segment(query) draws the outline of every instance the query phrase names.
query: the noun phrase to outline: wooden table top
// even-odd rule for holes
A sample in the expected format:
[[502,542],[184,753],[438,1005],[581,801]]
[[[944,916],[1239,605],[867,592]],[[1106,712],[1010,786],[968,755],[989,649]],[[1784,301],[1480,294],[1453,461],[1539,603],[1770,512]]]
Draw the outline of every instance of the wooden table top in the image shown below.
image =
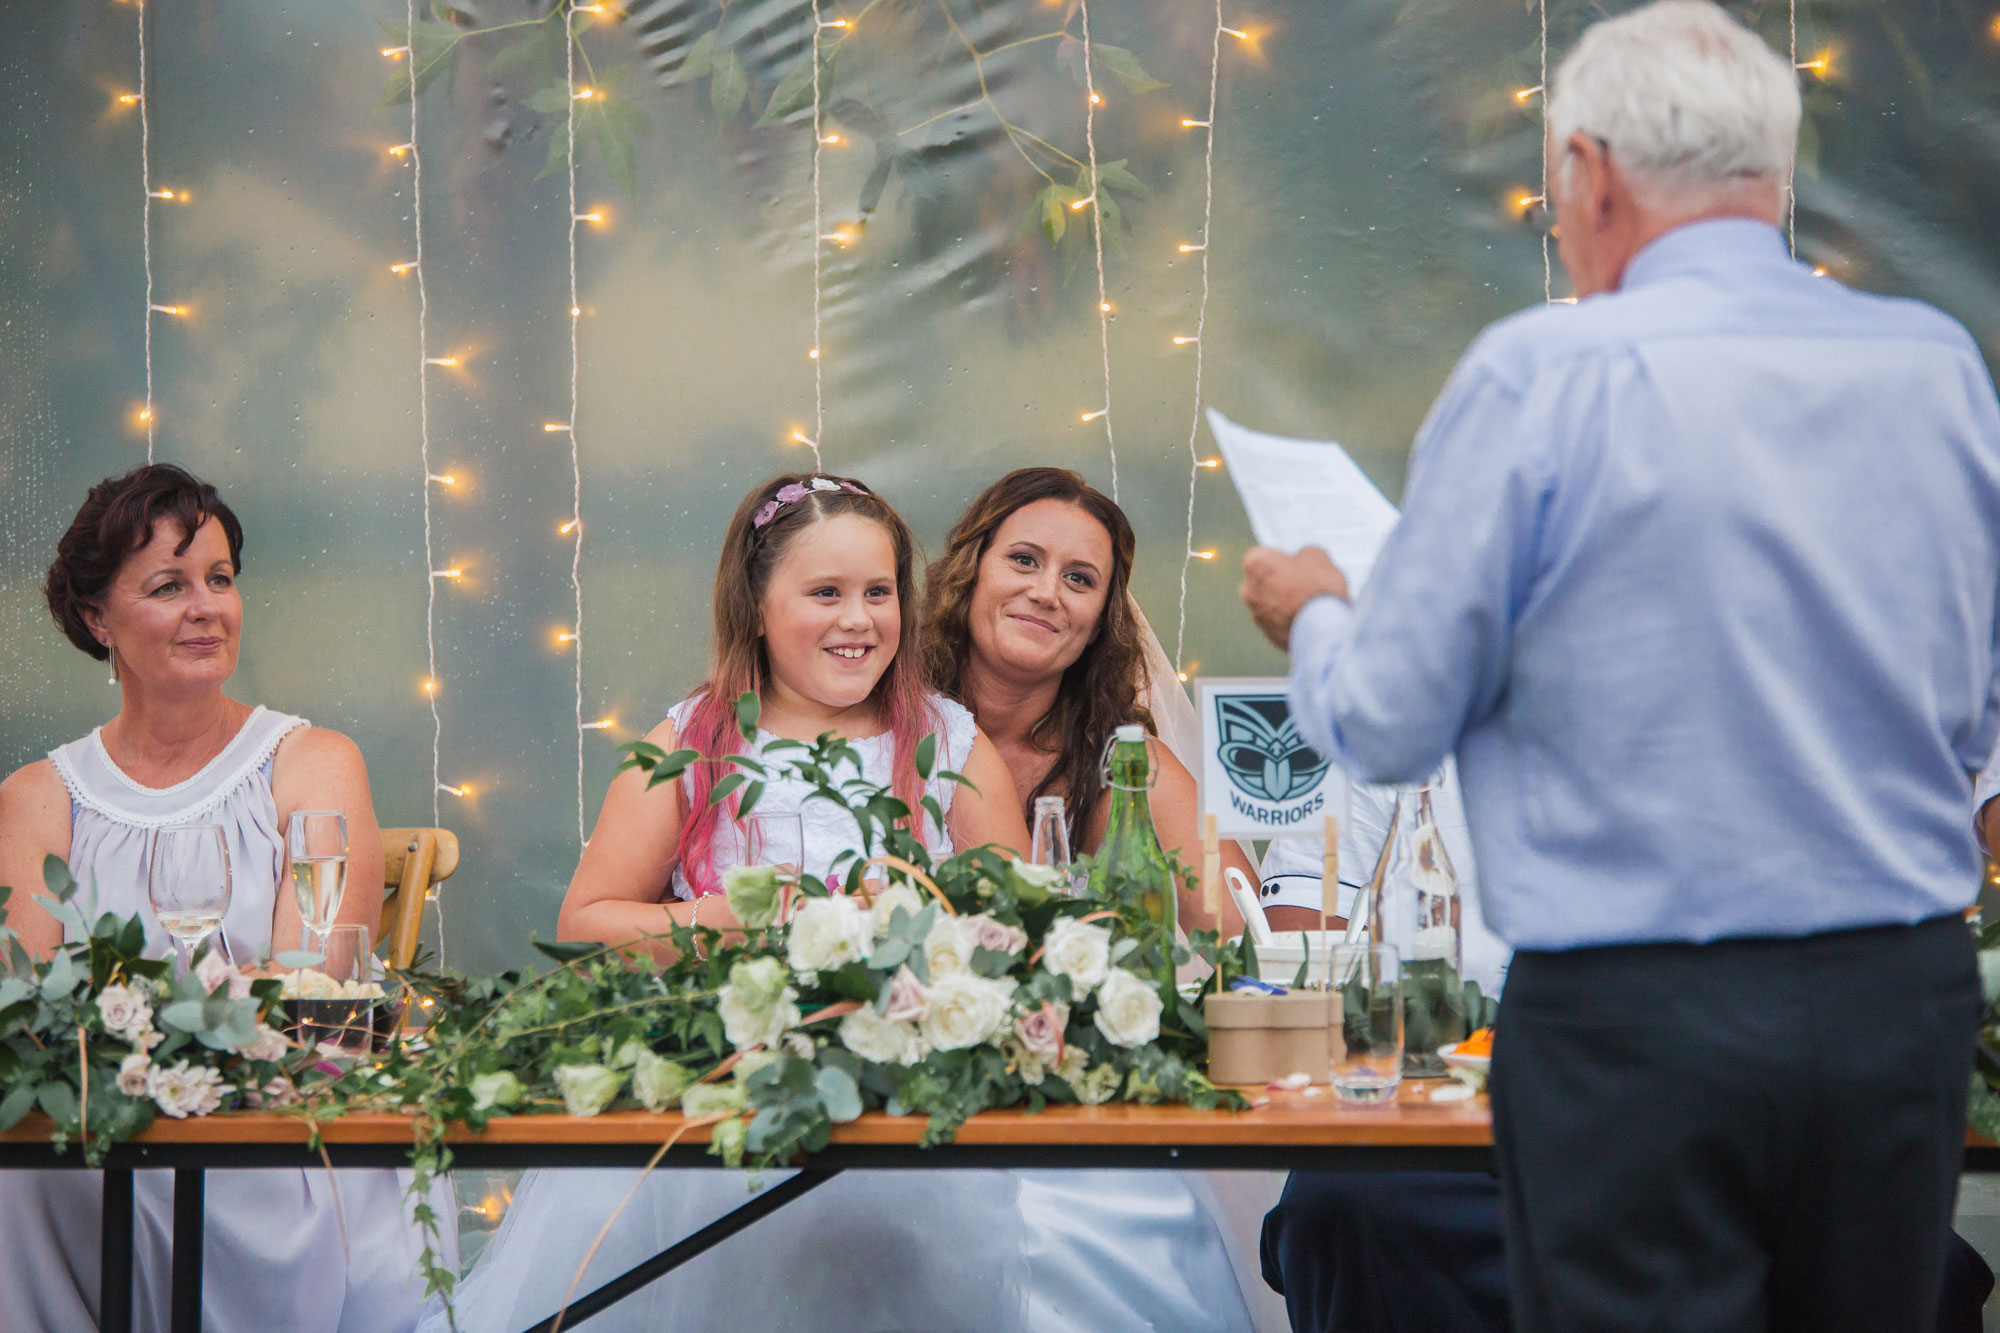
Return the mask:
[[[1492,1144],[1491,1116],[1486,1097],[1433,1105],[1429,1093],[1448,1081],[1405,1081],[1394,1104],[1370,1107],[1338,1103],[1325,1088],[1291,1091],[1242,1090],[1264,1103],[1244,1112],[1200,1111],[1179,1105],[1049,1106],[1035,1115],[1018,1109],[990,1111],[971,1118],[959,1131],[954,1142],[967,1145],[1207,1146],[1216,1145],[1400,1147],[1483,1147]],[[625,1111],[582,1117],[559,1114],[500,1117],[478,1135],[458,1124],[448,1133],[449,1142],[497,1144],[660,1144],[684,1127],[680,1114]],[[177,1120],[159,1116],[134,1142],[144,1144],[293,1144],[306,1142],[309,1130],[300,1117],[244,1111]],[[409,1143],[411,1117],[390,1113],[356,1113],[323,1124],[322,1138],[333,1145]],[[915,1145],[922,1135],[926,1118],[869,1112],[852,1123],[833,1127],[832,1143],[851,1145]],[[50,1123],[38,1112],[0,1135],[0,1143],[39,1143],[48,1140]],[[688,1128],[681,1143],[706,1144],[710,1126]]]

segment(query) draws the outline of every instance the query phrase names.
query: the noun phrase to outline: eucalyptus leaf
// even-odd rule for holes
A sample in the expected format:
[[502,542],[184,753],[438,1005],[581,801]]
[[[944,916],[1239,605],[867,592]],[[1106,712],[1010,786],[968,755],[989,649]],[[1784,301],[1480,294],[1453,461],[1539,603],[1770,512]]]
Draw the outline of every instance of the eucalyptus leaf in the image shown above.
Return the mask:
[[49,894],[59,899],[65,899],[76,890],[77,883],[68,866],[60,857],[51,854],[45,856],[43,863],[43,875],[45,886]]
[[844,1069],[832,1066],[821,1066],[815,1081],[829,1118],[836,1123],[846,1123],[859,1117],[863,1109],[858,1087],[854,1078]]
[[76,968],[71,955],[67,950],[58,950],[52,957],[40,987],[42,997],[52,1000],[65,997],[74,989],[81,977]]
[[740,820],[748,816],[757,804],[765,790],[765,783],[761,781],[754,781],[746,784],[738,804],[736,817]]
[[40,1090],[38,1086],[30,1082],[24,1082],[11,1087],[4,1097],[0,1097],[0,1133],[13,1128],[35,1105]]
[[745,774],[731,773],[725,775],[715,783],[708,796],[708,804],[712,806],[719,804],[746,782]]
[[734,709],[739,731],[746,742],[754,742],[757,737],[757,728],[761,705],[755,691],[746,691],[735,700]]
[[936,733],[931,733],[925,735],[917,744],[914,755],[914,764],[919,777],[927,781],[931,778],[935,763],[938,741]]
[[42,1110],[58,1123],[67,1123],[77,1119],[79,1110],[76,1092],[65,1082],[51,1082],[41,1085],[35,1100]]

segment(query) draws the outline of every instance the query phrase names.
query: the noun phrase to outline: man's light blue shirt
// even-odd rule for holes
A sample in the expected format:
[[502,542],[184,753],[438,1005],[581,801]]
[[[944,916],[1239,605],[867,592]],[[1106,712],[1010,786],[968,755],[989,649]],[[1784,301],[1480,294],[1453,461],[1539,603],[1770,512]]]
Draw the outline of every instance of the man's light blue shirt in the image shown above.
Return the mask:
[[1995,669],[2000,573],[2000,405],[1972,339],[1930,306],[1856,293],[1796,265],[1774,227],[1734,218],[1687,225],[1655,240],[1631,261],[1619,291],[1515,316],[1486,329],[1454,372],[1415,442],[1401,518],[1357,604],[1319,597],[1292,626],[1291,704],[1305,738],[1365,781],[1417,781],[1457,751],[1488,924],[1517,949],[1785,935],[1922,920],[1966,907],[1978,886],[1968,771],[1986,763],[2000,729]]

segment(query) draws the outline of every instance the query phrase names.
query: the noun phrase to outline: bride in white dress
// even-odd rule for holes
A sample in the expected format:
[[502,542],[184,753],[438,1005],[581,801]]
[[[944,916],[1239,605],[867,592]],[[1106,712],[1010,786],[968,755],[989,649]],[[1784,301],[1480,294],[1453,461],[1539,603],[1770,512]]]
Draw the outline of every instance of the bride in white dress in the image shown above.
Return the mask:
[[[122,696],[115,719],[0,782],[0,882],[17,886],[8,919],[32,954],[43,957],[61,941],[61,928],[25,886],[41,886],[43,857],[62,856],[94,900],[86,910],[143,917],[149,953],[164,957],[170,946],[146,903],[146,859],[154,829],[195,821],[224,827],[232,869],[232,898],[221,930],[233,958],[244,963],[298,941],[300,923],[293,895],[277,893],[285,874],[284,822],[292,809],[343,810],[350,830],[350,878],[340,920],[374,925],[381,906],[382,853],[361,755],[348,738],[284,714],[235,702],[221,692],[236,663],[242,608],[235,584],[242,539],[237,520],[212,490],[176,467],[156,464],[95,487],[60,546],[46,588],[51,609],[73,643],[111,666]],[[413,1326],[423,1295],[414,1267],[422,1242],[405,1217],[405,1172],[265,1169],[208,1172],[204,1240],[204,1327],[220,1329],[283,1328],[301,1333],[393,1333]],[[0,1171],[0,1329],[94,1329],[99,1321],[100,1180],[93,1172]],[[134,1328],[167,1328],[173,1185],[169,1171],[135,1173]],[[432,1205],[452,1217],[450,1195],[441,1188]]]
[[[895,1330],[1077,1330],[1122,1327],[1248,1329],[1221,1240],[1208,1220],[1135,1209],[1118,1233],[1031,1221],[1023,1206],[1025,1172],[936,1170],[846,1172],[588,1321],[590,1330],[728,1330],[809,1328],[827,1333],[890,1333]],[[922,690],[912,644],[915,630],[914,542],[896,513],[854,481],[781,476],[748,495],[731,523],[717,571],[711,679],[647,738],[659,746],[718,753],[734,725],[725,701],[754,688],[765,735],[809,739],[831,730],[853,738],[868,779],[896,787],[914,809],[923,789],[909,758],[923,733],[938,734],[941,766],[964,772],[974,785],[928,784],[946,818],[923,829],[933,854],[987,842],[1020,848],[1027,830],[1006,769],[963,707]],[[746,1173],[663,1166],[634,1187],[635,1171],[531,1171],[490,1246],[461,1286],[455,1305],[460,1327],[478,1333],[524,1328],[553,1314],[571,1290],[587,1293],[751,1198]],[[731,925],[719,872],[738,856],[738,835],[728,817],[701,818],[712,777],[699,765],[684,778],[649,791],[639,773],[615,780],[563,907],[561,936],[624,944],[679,923]],[[850,817],[782,779],[768,785],[759,812],[797,811],[804,829],[804,869],[818,876],[855,841]],[[1104,1287],[1095,1259],[1114,1250],[1141,1254],[1148,1280]],[[633,1193],[579,1280],[585,1253],[628,1193]],[[447,1327],[441,1303],[434,1301],[422,1329]]]

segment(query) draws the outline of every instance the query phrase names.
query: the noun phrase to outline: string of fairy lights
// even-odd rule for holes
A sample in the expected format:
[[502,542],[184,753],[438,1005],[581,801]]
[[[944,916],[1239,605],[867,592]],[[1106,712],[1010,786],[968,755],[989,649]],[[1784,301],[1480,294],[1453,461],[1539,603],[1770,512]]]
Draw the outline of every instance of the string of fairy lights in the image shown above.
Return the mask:
[[1185,647],[1189,577],[1192,561],[1197,558],[1213,559],[1213,552],[1197,552],[1194,546],[1194,515],[1198,481],[1203,468],[1217,466],[1218,460],[1202,458],[1197,446],[1200,427],[1203,386],[1205,321],[1210,292],[1209,238],[1212,230],[1214,190],[1214,154],[1222,41],[1225,34],[1239,32],[1225,24],[1221,0],[1215,0],[1207,112],[1204,119],[1182,118],[1183,129],[1200,130],[1204,136],[1204,195],[1199,266],[1200,290],[1193,335],[1176,335],[1176,345],[1192,344],[1194,356],[1192,403],[1188,440],[1189,464],[1184,553],[1179,572],[1178,617],[1174,659],[1177,675],[1185,681]]
[[154,187],[151,175],[150,138],[151,121],[148,94],[146,0],[131,0],[137,16],[137,90],[117,95],[118,104],[136,109],[139,121],[142,200],[142,261],[144,277],[143,323],[144,399],[135,419],[145,429],[148,464],[156,460],[157,416],[154,392],[153,331],[155,315],[184,318],[190,313],[187,305],[158,303],[155,299],[151,227],[152,209],[156,202],[189,202],[189,191]]
[[1079,0],[1082,58],[1086,95],[1084,117],[1089,193],[1070,204],[1073,210],[1089,209],[1097,287],[1103,394],[1102,407],[1084,415],[1083,421],[1102,420],[1109,460],[1111,492],[1114,503],[1119,499],[1118,459],[1112,412],[1109,324],[1111,306],[1108,300],[1103,245],[1103,210],[1099,197],[1104,187],[1100,180],[1095,135],[1096,116],[1104,101],[1095,86],[1089,2]]

